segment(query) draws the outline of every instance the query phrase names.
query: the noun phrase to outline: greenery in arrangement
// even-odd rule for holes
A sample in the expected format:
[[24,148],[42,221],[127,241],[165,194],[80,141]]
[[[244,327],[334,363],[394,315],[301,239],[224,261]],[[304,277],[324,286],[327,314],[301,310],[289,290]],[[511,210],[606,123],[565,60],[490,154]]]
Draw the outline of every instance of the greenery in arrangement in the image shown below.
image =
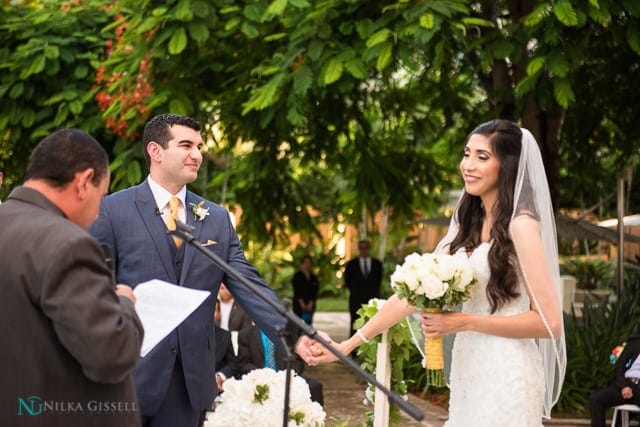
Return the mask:
[[[448,395],[447,387],[435,387],[428,382],[428,374],[423,364],[423,357],[412,337],[411,328],[406,320],[395,325],[388,330],[388,340],[390,349],[391,377],[390,389],[403,396],[409,393],[415,393],[422,398],[429,396],[436,397],[437,403],[446,407]],[[373,375],[375,375],[377,345],[381,342],[381,334],[368,343],[362,344],[357,351],[357,356],[362,368]],[[385,300],[374,299],[358,310],[359,319],[355,323],[356,328],[360,327],[375,315]],[[364,402],[373,405],[374,401],[374,391],[372,387],[363,386],[363,394]],[[390,409],[390,425],[399,425],[400,420],[399,409],[392,405]],[[368,411],[364,423],[367,427],[373,425],[373,411]],[[419,328],[413,325],[413,334],[420,333]]]
[[[408,392],[412,379],[405,377],[404,373],[405,365],[410,359],[412,353],[419,353],[412,341],[408,324],[404,321],[390,328],[388,332],[388,341],[390,345],[391,375],[390,389],[402,396]],[[381,334],[362,345],[357,349],[357,356],[362,368],[374,376],[377,360],[377,346],[381,340]],[[355,321],[354,328],[359,328],[375,315],[385,300],[372,299],[367,305],[363,305],[358,311],[359,318]],[[364,385],[363,390],[363,398],[366,404],[374,404],[374,390],[369,386]],[[399,419],[399,409],[392,405],[390,409],[390,425],[398,425]],[[373,410],[366,413],[365,426],[373,426]]]

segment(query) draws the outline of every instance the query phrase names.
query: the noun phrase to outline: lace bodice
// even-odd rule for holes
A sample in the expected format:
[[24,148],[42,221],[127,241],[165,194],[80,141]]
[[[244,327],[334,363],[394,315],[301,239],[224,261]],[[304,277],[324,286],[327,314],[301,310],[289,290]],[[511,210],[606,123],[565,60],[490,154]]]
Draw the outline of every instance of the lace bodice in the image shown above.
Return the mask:
[[[486,294],[486,289],[490,276],[490,267],[488,261],[488,254],[491,244],[486,242],[480,244],[469,257],[473,269],[477,277],[478,281],[473,287],[471,293],[471,298],[463,304],[462,311],[471,313],[482,314],[486,314],[490,313],[490,303]],[[528,295],[522,285],[519,290],[520,294],[517,298],[508,302],[507,304],[500,308],[496,315],[507,315],[519,313],[529,310],[530,302]],[[523,280],[520,280],[521,285]]]
[[[453,348],[450,381],[449,419],[445,427],[540,427],[542,422],[542,412],[544,388],[541,360],[534,339],[513,339],[475,332],[461,332],[456,335]],[[495,313],[490,315],[490,304],[486,294],[486,288],[490,275],[488,260],[489,243],[482,243],[470,256],[470,261],[479,281],[472,287],[471,298],[463,304],[462,311],[480,315],[507,316],[525,312],[530,309],[528,295],[521,280],[519,280],[518,297],[508,302]]]

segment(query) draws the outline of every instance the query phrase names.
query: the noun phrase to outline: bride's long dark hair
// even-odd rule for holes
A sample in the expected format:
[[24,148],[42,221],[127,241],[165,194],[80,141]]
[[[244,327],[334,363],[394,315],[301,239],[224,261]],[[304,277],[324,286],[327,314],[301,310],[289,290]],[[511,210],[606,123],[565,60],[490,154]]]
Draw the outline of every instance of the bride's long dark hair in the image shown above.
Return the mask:
[[[497,119],[479,125],[469,134],[465,142],[474,134],[484,135],[489,139],[500,164],[498,180],[498,197],[493,209],[494,223],[490,232],[492,243],[488,257],[491,275],[486,290],[487,296],[491,305],[491,313],[495,313],[503,304],[519,295],[517,288],[517,272],[515,262],[515,250],[509,234],[509,226],[513,212],[514,189],[522,143],[522,133],[519,127],[509,120]],[[481,242],[482,225],[485,215],[480,197],[464,193],[459,204],[457,213],[459,229],[457,234],[450,244],[450,253],[455,253],[460,247],[469,252],[473,251]]]

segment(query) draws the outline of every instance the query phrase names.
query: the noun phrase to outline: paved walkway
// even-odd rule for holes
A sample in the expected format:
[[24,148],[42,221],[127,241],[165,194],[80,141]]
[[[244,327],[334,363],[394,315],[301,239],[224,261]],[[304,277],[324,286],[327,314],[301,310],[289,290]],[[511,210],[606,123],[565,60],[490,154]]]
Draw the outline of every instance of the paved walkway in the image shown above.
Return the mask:
[[[335,427],[348,420],[347,427],[354,427],[364,420],[365,412],[373,410],[372,406],[363,405],[365,385],[348,367],[338,362],[328,364],[305,368],[305,375],[321,381],[324,387],[325,410],[327,414],[326,427]],[[314,321],[313,325],[317,330],[326,332],[336,341],[340,341],[346,338],[349,332],[349,314],[345,312],[319,312],[314,315]],[[398,425],[405,426],[419,426],[442,427],[448,416],[445,410],[429,402],[410,395],[408,401],[422,411],[424,415],[423,421],[416,421],[402,412],[403,421]],[[579,419],[553,419],[544,426],[564,427],[589,426],[589,420]]]
[[[318,366],[305,368],[305,375],[323,382],[325,410],[327,414],[327,427],[341,425],[345,420],[349,420],[348,427],[356,426],[364,420],[366,412],[373,410],[373,406],[364,404],[366,384],[345,365],[338,362]],[[314,321],[313,325],[317,330],[326,332],[336,341],[341,341],[347,337],[349,332],[349,312],[319,312],[314,315]],[[423,413],[425,418],[421,421],[417,421],[405,414],[401,413],[403,420],[400,425],[405,426],[420,426],[441,427],[447,418],[447,411],[410,394],[409,401]]]

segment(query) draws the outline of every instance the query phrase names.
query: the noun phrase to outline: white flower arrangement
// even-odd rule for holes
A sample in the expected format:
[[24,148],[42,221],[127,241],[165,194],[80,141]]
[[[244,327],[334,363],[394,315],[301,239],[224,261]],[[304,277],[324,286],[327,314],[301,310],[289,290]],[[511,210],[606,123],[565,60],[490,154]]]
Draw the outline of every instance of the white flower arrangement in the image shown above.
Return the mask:
[[403,264],[397,266],[391,277],[391,285],[396,294],[418,308],[452,308],[469,298],[471,287],[476,281],[472,266],[468,258],[464,252],[459,252],[454,255],[444,254],[433,254],[427,253],[423,254],[413,253],[407,256]]
[[[477,280],[472,265],[463,250],[453,255],[445,254],[423,254],[413,253],[407,256],[403,264],[397,266],[390,279],[392,288],[398,296],[424,312],[440,312],[445,308],[452,308],[469,298],[471,289]],[[439,387],[445,386],[444,371],[444,363],[442,337],[425,339],[425,354],[424,365],[427,370],[427,384]]]
[[[253,370],[245,375],[239,380],[231,378],[224,383],[224,391],[216,400],[215,411],[204,426],[242,427],[256,425],[267,427],[282,427],[282,417],[284,406],[286,371],[277,371],[267,368]],[[310,427],[320,427],[324,426],[326,415],[321,405],[312,401],[308,385],[304,379],[292,372],[290,394],[288,427],[295,427],[301,426]]]
[[194,215],[194,221],[200,221],[204,220],[205,217],[209,215],[209,208],[205,208],[204,205],[205,201],[201,201],[197,204],[191,203],[188,204],[192,207],[191,210]]

